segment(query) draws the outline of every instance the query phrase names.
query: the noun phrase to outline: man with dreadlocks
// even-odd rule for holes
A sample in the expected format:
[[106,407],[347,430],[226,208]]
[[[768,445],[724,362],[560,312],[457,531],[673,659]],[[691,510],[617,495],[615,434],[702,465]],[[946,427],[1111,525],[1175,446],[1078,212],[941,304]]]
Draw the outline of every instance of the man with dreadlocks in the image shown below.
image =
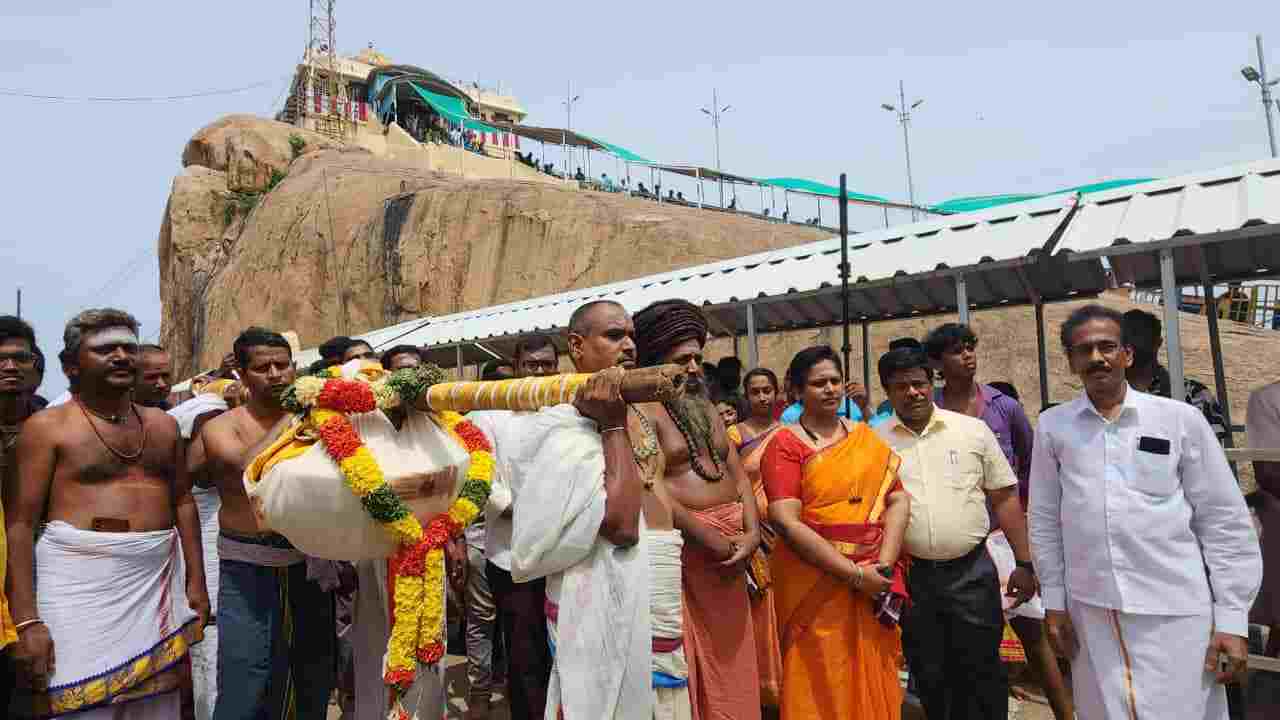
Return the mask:
[[643,410],[655,428],[666,460],[664,484],[670,498],[675,525],[684,535],[682,584],[684,613],[684,639],[694,720],[737,720],[761,717],[761,705],[757,664],[744,564],[760,544],[759,524],[753,491],[720,417],[712,407],[702,369],[703,351],[708,332],[706,319],[697,307],[683,300],[665,300],[650,305],[634,316],[639,364],[644,367],[667,363],[683,366],[688,374],[684,397],[668,403],[645,405]]

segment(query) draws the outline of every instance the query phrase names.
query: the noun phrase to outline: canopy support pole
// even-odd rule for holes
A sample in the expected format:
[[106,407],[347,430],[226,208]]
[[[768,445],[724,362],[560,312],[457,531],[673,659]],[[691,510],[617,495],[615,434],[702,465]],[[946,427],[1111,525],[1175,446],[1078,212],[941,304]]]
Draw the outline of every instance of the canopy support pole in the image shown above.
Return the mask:
[[465,371],[463,361],[463,353],[461,345],[455,345],[455,366],[458,374],[459,380],[465,379]]
[[740,337],[735,330],[733,337],[733,356],[736,358],[740,358]]
[[1164,308],[1164,319],[1166,338],[1165,346],[1168,355],[1171,390],[1175,399],[1182,399],[1185,386],[1184,363],[1179,324],[1179,290],[1176,285],[1172,252],[1172,248],[1166,248],[1159,251],[1159,261]]
[[[1214,373],[1215,389],[1218,400],[1222,408],[1225,427],[1225,436],[1222,442],[1226,448],[1234,447],[1231,415],[1220,340],[1220,332],[1217,299],[1209,275],[1204,246],[1196,246],[1200,278],[1203,289],[1205,306],[1208,322],[1210,347]],[[1228,293],[1228,303],[1232,297]]]
[[861,322],[862,337],[863,371],[863,379],[864,389],[869,392],[871,385],[871,362],[870,339],[869,333],[870,329],[870,321],[864,318]]
[[764,207],[764,189],[763,185],[759,185],[760,193],[760,207],[761,209],[760,214],[763,215]]
[[[851,370],[850,365],[851,347],[849,335],[849,280],[847,203],[841,202],[839,209],[839,217],[841,244],[841,262],[840,269],[842,313],[842,335],[843,371],[847,378]],[[847,196],[847,175],[843,173],[839,176],[840,196],[842,202]]]
[[821,208],[821,198],[817,196],[816,200],[817,208],[817,226],[821,227],[822,223]]
[[695,175],[699,191],[698,208],[702,210],[702,181],[700,173],[700,167],[695,167]]
[[755,320],[754,303],[748,303],[746,306],[746,316],[748,340],[748,366],[753,369],[759,366],[759,355],[758,338]]
[[957,307],[959,318],[959,323],[967,325],[969,322],[969,307],[967,297],[967,282],[963,274],[959,274],[955,276]]
[[883,206],[884,223],[884,227],[888,229],[889,225],[888,206]]
[[1036,302],[1035,307],[1038,371],[1039,386],[1042,411],[1050,402],[1047,366],[1047,354],[1044,315],[1044,302]]

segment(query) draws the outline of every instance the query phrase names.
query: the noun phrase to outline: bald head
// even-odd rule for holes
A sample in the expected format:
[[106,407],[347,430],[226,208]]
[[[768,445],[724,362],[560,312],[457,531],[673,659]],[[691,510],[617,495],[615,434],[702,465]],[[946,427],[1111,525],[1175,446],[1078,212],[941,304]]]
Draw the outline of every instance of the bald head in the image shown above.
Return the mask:
[[571,360],[579,372],[590,373],[616,366],[631,368],[635,366],[636,351],[634,339],[635,329],[629,315],[621,305],[612,301],[593,301],[578,308],[571,316],[567,338]]

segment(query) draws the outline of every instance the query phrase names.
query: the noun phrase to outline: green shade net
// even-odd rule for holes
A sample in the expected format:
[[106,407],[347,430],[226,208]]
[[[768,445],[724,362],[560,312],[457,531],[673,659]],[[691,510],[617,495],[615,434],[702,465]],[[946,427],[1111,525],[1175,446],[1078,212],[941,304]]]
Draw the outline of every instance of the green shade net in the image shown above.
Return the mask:
[[[812,195],[839,198],[839,188],[810,180],[797,178],[768,178],[758,181],[763,185],[781,188],[785,190],[800,192]],[[887,198],[879,196],[847,191],[847,196],[852,200],[861,200],[875,202],[890,202]]]
[[420,97],[439,114],[451,122],[459,124],[468,129],[486,133],[503,132],[474,118],[467,111],[463,102],[460,98],[442,95],[425,90],[417,84],[410,82],[411,86]]
[[605,151],[626,162],[631,162],[645,164],[650,164],[653,162],[625,148],[593,137],[578,133],[581,136],[590,140],[600,146]]
[[1009,194],[953,198],[928,208],[933,212],[949,214],[972,212],[999,206],[1038,198],[1070,193],[1089,194],[1152,181],[1155,178],[1133,178],[1098,182],[1074,187],[1043,194]]

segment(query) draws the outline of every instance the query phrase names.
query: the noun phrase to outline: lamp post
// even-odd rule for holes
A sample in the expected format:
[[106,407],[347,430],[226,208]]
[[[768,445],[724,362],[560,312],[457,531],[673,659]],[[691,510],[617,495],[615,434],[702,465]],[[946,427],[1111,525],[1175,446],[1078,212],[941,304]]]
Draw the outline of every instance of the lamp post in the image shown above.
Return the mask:
[[886,103],[881,105],[884,110],[895,113],[902,126],[903,132],[909,199],[911,207],[911,215],[913,223],[917,220],[916,205],[914,198],[914,192],[909,144],[908,129],[911,111],[917,108],[923,103],[923,99],[916,100],[908,107],[905,100],[904,82],[900,80],[900,97],[898,106]]
[[566,180],[569,176],[569,166],[567,148],[567,133],[571,128],[571,120],[572,108],[574,104],[581,99],[581,95],[571,95],[570,83],[566,82],[566,100],[561,103],[566,108],[566,125],[562,132],[562,157],[565,163],[565,174]]
[[1241,69],[1241,73],[1247,81],[1256,83],[1260,88],[1267,126],[1269,145],[1272,158],[1277,157],[1277,144],[1272,115],[1272,102],[1271,87],[1280,82],[1280,78],[1268,81],[1265,65],[1261,35],[1255,35],[1256,47],[1258,58],[1258,69],[1251,66],[1246,66]]
[[711,109],[700,108],[701,112],[711,117],[714,129],[715,145],[715,159],[718,182],[719,204],[722,209],[724,205],[723,180],[720,161],[720,140],[719,135],[720,119],[723,114],[731,110],[733,106],[727,105],[721,108],[718,103],[717,91],[713,88],[713,101]]

